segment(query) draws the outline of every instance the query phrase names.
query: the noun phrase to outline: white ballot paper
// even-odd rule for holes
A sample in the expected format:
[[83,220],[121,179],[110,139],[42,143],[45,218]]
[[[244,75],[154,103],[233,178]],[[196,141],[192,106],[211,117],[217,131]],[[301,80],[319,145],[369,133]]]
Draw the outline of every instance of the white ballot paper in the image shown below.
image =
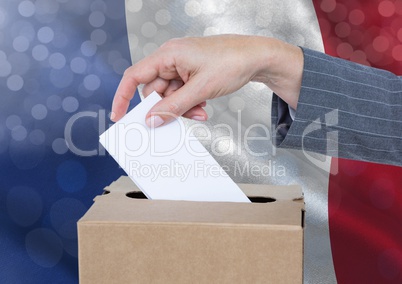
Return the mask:
[[146,113],[162,98],[154,91],[132,110],[100,136],[100,142],[105,148],[149,199],[206,201],[251,202],[191,132],[184,124],[181,118],[177,118],[173,122],[157,128],[149,128],[145,123]]

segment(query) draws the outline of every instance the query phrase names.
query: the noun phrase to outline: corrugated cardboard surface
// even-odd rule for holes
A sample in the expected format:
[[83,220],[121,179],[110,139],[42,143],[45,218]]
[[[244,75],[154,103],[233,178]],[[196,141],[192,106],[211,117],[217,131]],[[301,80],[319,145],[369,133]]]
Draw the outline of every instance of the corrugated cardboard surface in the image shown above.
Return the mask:
[[302,283],[303,275],[303,230],[302,223],[304,206],[299,186],[284,187],[260,185],[239,185],[250,196],[269,197],[277,199],[271,203],[250,203],[169,201],[128,198],[126,193],[139,190],[124,176],[107,188],[109,194],[97,197],[94,204],[82,219],[78,223],[80,283],[268,283]]

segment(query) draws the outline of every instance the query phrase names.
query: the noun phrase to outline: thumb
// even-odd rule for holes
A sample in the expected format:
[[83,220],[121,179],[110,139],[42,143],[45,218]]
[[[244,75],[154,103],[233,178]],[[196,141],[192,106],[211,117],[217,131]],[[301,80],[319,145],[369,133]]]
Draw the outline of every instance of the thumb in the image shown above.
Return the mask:
[[[174,120],[178,117],[184,114],[195,107],[205,101],[204,97],[200,95],[202,91],[196,90],[195,86],[200,85],[200,84],[195,83],[196,79],[197,78],[193,78],[193,80],[190,80],[179,89],[170,95],[164,98],[160,101],[150,110],[146,116],[146,124],[151,128],[160,126],[168,123]],[[201,107],[197,109],[201,110],[200,114],[205,114]]]

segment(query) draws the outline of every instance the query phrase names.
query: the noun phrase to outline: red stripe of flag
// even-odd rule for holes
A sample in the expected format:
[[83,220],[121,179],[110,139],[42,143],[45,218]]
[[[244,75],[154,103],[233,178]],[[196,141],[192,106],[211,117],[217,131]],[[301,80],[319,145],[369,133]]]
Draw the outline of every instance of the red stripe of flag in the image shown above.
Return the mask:
[[[338,164],[339,174],[330,176],[328,199],[329,225],[331,246],[335,271],[338,283],[402,283],[402,167],[399,167],[339,159],[333,159],[333,165]],[[391,71],[402,76],[402,0],[321,0],[313,0],[321,30],[326,53],[335,56],[356,62]]]

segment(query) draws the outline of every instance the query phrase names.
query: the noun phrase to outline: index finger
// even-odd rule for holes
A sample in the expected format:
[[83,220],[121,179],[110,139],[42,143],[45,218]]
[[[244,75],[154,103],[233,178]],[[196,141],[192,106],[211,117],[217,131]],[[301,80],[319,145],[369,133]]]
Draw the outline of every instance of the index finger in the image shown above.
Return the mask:
[[112,109],[111,120],[115,122],[122,118],[127,111],[130,101],[133,97],[138,86],[139,85],[148,83],[152,81],[158,77],[158,66],[153,62],[152,58],[145,58],[145,59],[130,67],[125,71],[117,89],[114,97],[112,105]]

